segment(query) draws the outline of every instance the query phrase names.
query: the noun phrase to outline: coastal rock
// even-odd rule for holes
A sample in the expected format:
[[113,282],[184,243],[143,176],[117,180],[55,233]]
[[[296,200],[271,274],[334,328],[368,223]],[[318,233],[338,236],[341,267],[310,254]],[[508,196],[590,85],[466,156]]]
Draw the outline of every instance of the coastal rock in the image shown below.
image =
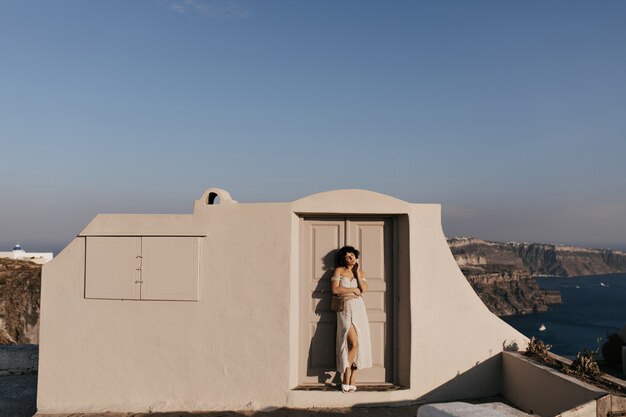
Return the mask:
[[0,258],[0,344],[38,344],[41,276],[41,265],[25,260],[16,260],[5,258]]
[[541,290],[532,277],[541,276],[551,276],[566,277],[626,272],[626,253],[621,251],[539,243],[495,242],[468,237],[448,239],[448,243],[458,265],[476,292],[491,311],[498,315],[522,314],[547,310],[550,304],[561,303],[560,294],[556,291]]
[[472,272],[462,269],[468,281],[486,306],[495,314],[502,316],[507,315],[524,314],[547,311],[550,304],[557,304],[561,302],[561,297],[559,291],[549,291],[540,289],[534,279],[520,270],[485,273]]
[[539,276],[543,275],[565,277],[619,273],[626,272],[626,252],[607,249],[594,249],[572,246],[540,243],[494,242],[468,237],[457,237],[448,239],[449,246],[459,266],[478,271],[485,271],[518,269],[525,271],[528,276]]

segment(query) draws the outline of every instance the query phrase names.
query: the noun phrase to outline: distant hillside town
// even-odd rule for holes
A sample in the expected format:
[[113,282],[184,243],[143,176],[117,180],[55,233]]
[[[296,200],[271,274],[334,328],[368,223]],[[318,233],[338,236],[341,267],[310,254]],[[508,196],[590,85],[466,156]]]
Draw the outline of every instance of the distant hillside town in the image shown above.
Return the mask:
[[488,241],[470,237],[454,237],[447,240],[451,250],[461,269],[472,275],[488,273],[495,271],[515,271],[528,276],[550,276],[567,277],[606,274],[626,272],[626,252],[608,249],[595,249],[566,245],[559,245],[542,243],[498,242]]

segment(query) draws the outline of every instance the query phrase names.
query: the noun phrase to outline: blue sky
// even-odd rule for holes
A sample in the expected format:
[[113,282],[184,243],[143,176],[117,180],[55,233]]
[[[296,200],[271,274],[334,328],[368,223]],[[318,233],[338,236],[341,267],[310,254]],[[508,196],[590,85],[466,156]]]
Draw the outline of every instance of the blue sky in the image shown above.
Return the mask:
[[239,202],[290,201],[316,192],[340,188],[363,188],[388,194],[414,203],[442,203],[444,232],[449,236],[470,235],[487,239],[569,243],[626,249],[626,2],[620,1],[326,1],[232,1],[222,0],[60,1],[0,0],[0,250],[19,242],[28,250],[60,250],[98,213],[190,213],[194,201],[209,187],[226,188]]

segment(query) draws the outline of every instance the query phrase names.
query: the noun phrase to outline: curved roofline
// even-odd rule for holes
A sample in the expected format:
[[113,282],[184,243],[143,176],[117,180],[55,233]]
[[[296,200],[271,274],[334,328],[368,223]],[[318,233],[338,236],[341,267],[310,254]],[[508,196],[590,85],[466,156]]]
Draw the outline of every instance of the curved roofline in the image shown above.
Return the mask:
[[362,189],[337,189],[335,190],[325,191],[309,195],[293,201],[293,203],[298,203],[305,202],[337,196],[341,194],[345,196],[346,193],[352,194],[353,197],[375,199],[381,202],[387,202],[395,204],[401,203],[406,204],[411,204],[406,201],[389,195],[373,191]]
[[343,213],[352,214],[392,214],[407,213],[412,205],[411,203],[381,193],[359,189],[340,189],[313,194],[294,201],[290,205],[295,212],[302,213],[334,213],[339,214]]

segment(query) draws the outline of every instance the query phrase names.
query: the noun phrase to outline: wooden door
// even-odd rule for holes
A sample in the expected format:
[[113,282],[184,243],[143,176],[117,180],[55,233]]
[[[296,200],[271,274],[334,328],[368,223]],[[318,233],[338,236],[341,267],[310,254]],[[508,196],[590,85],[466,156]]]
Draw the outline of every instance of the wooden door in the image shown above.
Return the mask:
[[388,325],[391,321],[392,304],[390,285],[392,281],[392,219],[354,218],[303,219],[301,233],[301,357],[301,383],[308,384],[338,382],[339,375],[336,375],[336,313],[330,309],[331,292],[330,281],[334,268],[334,258],[337,249],[345,245],[351,245],[361,251],[360,263],[367,275],[369,290],[364,296],[369,318],[372,348],[373,367],[358,372],[359,383],[384,383],[393,381],[393,335]]

